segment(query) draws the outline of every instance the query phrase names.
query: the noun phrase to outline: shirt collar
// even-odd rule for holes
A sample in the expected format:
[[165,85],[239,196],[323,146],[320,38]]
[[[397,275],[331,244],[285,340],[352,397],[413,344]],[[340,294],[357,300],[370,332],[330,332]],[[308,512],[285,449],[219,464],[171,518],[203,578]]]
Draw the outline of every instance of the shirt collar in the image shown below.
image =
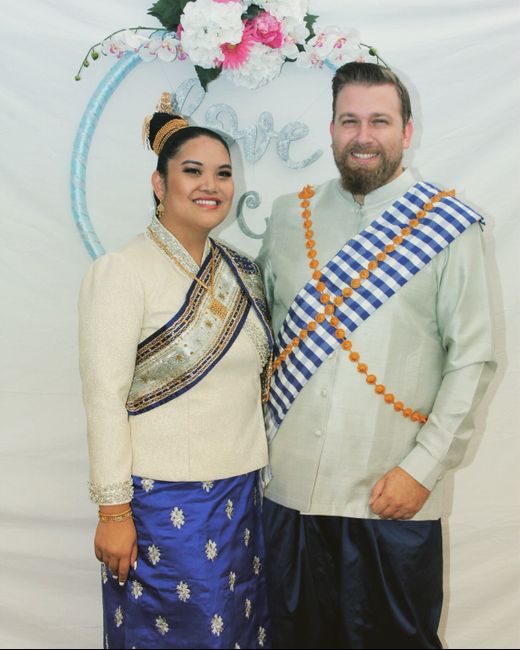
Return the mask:
[[[374,209],[385,206],[394,201],[404,194],[413,185],[419,180],[417,176],[411,169],[407,168],[397,177],[393,180],[366,195],[364,199],[364,203],[360,206],[361,208]],[[357,203],[351,193],[343,188],[338,178],[337,183],[338,190],[345,199],[353,204]]]
[[[176,237],[167,229],[163,225],[155,215],[153,215],[150,227],[155,236],[159,239],[187,270],[196,275],[200,268],[188,252]],[[207,238],[202,258],[204,261],[211,250],[211,246],[209,238]],[[152,242],[154,240],[150,238]]]

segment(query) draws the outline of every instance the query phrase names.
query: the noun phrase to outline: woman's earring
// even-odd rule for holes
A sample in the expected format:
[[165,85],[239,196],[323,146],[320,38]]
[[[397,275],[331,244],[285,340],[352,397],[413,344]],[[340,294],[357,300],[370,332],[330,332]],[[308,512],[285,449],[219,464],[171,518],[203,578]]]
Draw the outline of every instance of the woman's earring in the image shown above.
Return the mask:
[[160,203],[156,206],[155,213],[158,220],[161,220],[164,214],[164,206],[161,201]]

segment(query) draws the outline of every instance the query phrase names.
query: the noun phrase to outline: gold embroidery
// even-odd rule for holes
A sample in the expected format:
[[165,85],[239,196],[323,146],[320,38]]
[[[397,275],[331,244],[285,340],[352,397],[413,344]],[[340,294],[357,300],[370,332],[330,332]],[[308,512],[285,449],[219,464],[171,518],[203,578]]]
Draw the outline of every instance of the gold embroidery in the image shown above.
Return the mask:
[[216,298],[213,298],[211,302],[210,307],[211,312],[215,314],[219,318],[224,319],[228,311],[226,306]]
[[214,293],[214,281],[215,249],[213,245],[211,245],[211,269],[210,282],[209,286],[195,275],[186,269],[183,265],[161,240],[156,235],[150,226],[148,228],[148,232],[150,236],[161,249],[183,272],[207,290],[211,297],[210,310],[218,317],[222,319],[226,317],[228,311],[225,305],[215,298]]

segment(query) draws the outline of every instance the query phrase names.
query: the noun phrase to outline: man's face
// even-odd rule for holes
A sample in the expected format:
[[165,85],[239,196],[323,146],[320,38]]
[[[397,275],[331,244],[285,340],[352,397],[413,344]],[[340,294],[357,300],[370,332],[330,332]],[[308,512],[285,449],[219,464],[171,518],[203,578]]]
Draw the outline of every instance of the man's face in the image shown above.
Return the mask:
[[403,128],[399,97],[396,89],[392,84],[378,85],[369,85],[351,84],[343,87],[337,95],[335,119],[330,126],[334,158],[342,179],[343,186],[355,196],[363,196],[396,178],[402,171],[403,150],[409,147],[413,129],[412,123],[408,122]]

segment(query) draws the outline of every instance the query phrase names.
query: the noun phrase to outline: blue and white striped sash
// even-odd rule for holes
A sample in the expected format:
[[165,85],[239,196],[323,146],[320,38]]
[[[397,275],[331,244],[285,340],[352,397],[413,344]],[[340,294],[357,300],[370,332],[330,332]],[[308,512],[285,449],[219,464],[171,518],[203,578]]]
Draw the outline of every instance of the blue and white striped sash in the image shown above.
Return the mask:
[[[453,196],[442,197],[397,248],[385,258],[353,294],[334,310],[348,337],[365,320],[469,226],[473,223],[483,221],[481,216]],[[340,295],[343,288],[359,276],[359,272],[401,232],[430,199],[441,191],[430,183],[418,182],[365,229],[351,239],[321,270],[327,294]],[[313,374],[342,342],[335,336],[336,327],[325,321],[295,347],[285,362],[278,366],[272,376],[270,395],[266,410],[268,436],[271,440],[300,391]],[[323,308],[315,281],[306,284],[295,297],[277,339],[276,346],[277,351],[283,350]]]

